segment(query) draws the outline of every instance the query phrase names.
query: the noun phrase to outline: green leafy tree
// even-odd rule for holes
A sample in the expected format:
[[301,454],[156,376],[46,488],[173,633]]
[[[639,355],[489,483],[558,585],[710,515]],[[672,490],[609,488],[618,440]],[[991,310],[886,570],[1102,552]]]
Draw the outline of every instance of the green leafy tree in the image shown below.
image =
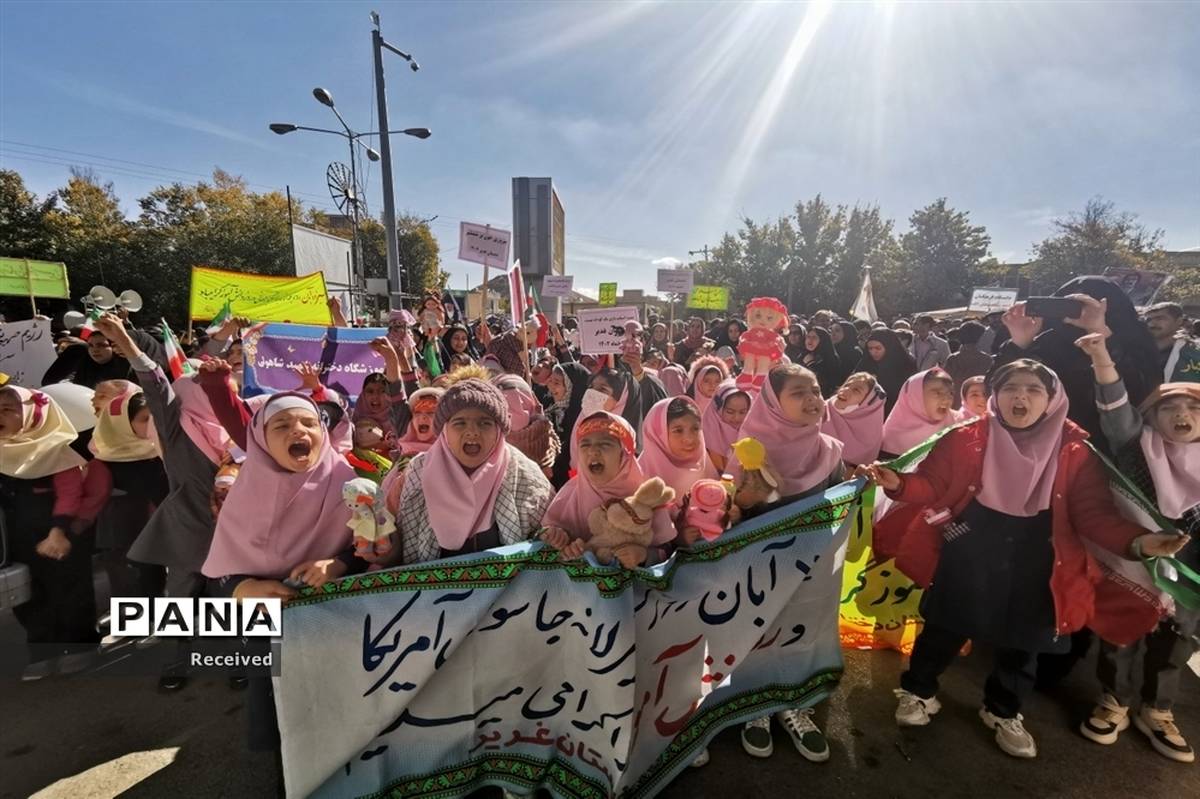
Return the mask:
[[832,302],[837,262],[842,246],[842,238],[846,221],[845,206],[832,207],[818,194],[810,201],[797,203],[794,217],[790,222],[794,227],[793,245],[785,275],[787,282],[786,302],[790,308],[802,307],[813,310]]
[[836,255],[834,272],[830,279],[830,296],[827,306],[840,313],[846,313],[856,297],[861,286],[863,266],[882,268],[898,260],[898,244],[893,232],[894,222],[883,217],[878,206],[861,206],[855,205],[847,216],[843,235]]
[[440,257],[438,243],[427,221],[415,216],[406,214],[397,217],[397,243],[403,290],[407,294],[419,295],[423,292],[436,289],[444,282],[440,268]]
[[0,256],[48,260],[53,253],[53,245],[43,220],[55,203],[54,194],[40,200],[32,192],[28,191],[19,173],[12,170],[0,170]]
[[971,225],[968,213],[951,208],[943,197],[910,215],[910,230],[901,237],[900,259],[894,274],[896,280],[888,286],[889,292],[895,291],[898,306],[911,311],[927,310],[963,304],[969,299],[973,272],[987,253],[990,242],[985,227]]

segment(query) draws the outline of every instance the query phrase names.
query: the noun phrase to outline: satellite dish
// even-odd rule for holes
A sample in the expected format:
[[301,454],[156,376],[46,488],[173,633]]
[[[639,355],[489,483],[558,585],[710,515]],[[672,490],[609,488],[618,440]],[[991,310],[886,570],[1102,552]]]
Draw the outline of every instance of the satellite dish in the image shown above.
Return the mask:
[[122,292],[116,300],[117,305],[129,313],[135,313],[141,310],[143,306],[143,301],[139,293],[131,289]]
[[85,325],[86,320],[85,315],[77,311],[72,310],[65,313],[63,317],[63,326],[69,330]]
[[113,291],[104,286],[98,285],[92,287],[89,293],[83,300],[85,306],[93,306],[102,310],[109,310],[113,308],[117,305],[117,297]]

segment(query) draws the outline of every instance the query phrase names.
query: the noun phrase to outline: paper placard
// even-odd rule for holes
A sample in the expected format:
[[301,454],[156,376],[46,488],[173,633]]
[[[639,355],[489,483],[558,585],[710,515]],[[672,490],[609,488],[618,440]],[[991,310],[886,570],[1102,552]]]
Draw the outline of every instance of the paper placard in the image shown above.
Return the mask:
[[1016,303],[1019,289],[1013,288],[985,287],[978,287],[973,289],[967,312],[986,314],[1006,311]]
[[727,310],[729,302],[729,293],[727,288],[719,286],[712,286],[698,285],[693,287],[688,299],[687,308],[703,310]]
[[657,270],[657,291],[676,294],[687,294],[691,292],[694,284],[694,270],[666,268]]
[[542,284],[541,295],[545,297],[567,297],[571,296],[573,289],[573,276],[569,275],[551,275],[543,277]]
[[505,268],[509,266],[509,249],[511,233],[505,230],[485,225],[467,222],[460,222],[460,238],[459,259],[472,262]]
[[599,306],[604,307],[615,306],[617,299],[617,292],[618,284],[614,282],[610,283],[599,283]]
[[628,306],[590,309],[581,310],[577,316],[580,334],[580,348],[583,353],[593,355],[620,354],[624,332],[624,324],[630,320],[639,321],[639,312],[636,307]]
[[43,375],[55,361],[57,357],[51,332],[50,320],[26,320],[22,321],[0,324],[0,371],[9,376],[9,384],[32,388],[40,388]]

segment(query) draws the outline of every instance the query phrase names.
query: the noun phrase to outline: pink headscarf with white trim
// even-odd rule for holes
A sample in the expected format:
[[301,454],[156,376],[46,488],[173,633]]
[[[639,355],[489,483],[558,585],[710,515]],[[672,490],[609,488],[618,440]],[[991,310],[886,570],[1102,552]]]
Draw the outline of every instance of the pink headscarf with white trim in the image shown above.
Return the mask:
[[938,367],[917,373],[908,378],[901,388],[898,399],[883,426],[882,448],[884,452],[899,455],[922,443],[936,433],[962,420],[962,413],[951,409],[942,420],[932,419],[926,415],[924,395],[924,380],[931,373],[939,373],[949,379],[949,375]]

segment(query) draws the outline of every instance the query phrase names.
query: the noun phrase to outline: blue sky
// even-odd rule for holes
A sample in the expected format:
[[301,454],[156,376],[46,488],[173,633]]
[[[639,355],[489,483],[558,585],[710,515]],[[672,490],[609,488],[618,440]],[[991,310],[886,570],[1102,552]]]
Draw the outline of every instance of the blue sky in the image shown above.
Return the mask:
[[[386,39],[416,55],[423,69],[414,75],[396,56],[386,61],[391,127],[429,126],[431,140],[393,139],[397,207],[431,217],[456,288],[479,281],[480,268],[456,261],[459,220],[511,226],[511,176],[553,176],[567,211],[567,264],[579,288],[614,279],[624,288],[653,288],[655,260],[713,244],[745,214],[757,219],[785,214],[797,200],[821,192],[829,201],[877,203],[904,228],[910,211],[942,195],[989,229],[995,256],[1023,261],[1055,215],[1075,210],[1098,193],[1165,231],[1168,249],[1200,248],[1200,62],[1195,49],[1200,3],[739,4],[735,3],[244,2],[26,3],[0,3],[0,165],[18,169],[38,194],[63,184],[70,163],[90,166],[112,182],[132,215],[137,197],[169,179],[197,180],[218,165],[261,189],[289,185],[304,200],[327,204],[325,165],[346,158],[341,140],[316,134],[273,135],[266,124],[277,121],[336,128],[336,119],[310,96],[313,86],[327,87],[351,125],[365,131],[373,124],[369,10],[380,10]],[[379,169],[368,174],[368,204],[381,210]]]

